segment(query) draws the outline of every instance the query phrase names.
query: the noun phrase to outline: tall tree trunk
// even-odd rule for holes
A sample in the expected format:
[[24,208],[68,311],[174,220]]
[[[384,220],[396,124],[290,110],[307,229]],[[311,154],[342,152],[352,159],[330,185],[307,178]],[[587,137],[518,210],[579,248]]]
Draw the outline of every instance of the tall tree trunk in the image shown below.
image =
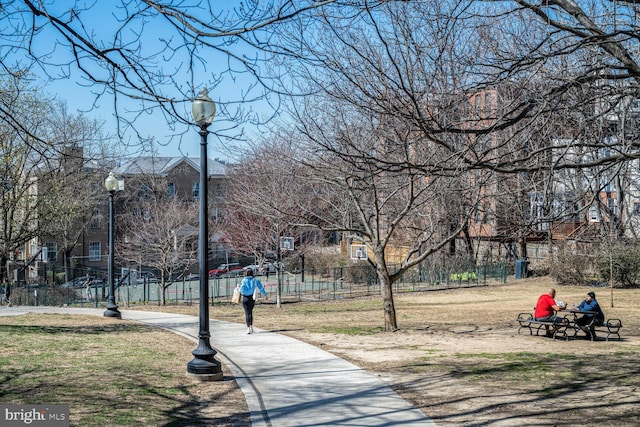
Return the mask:
[[67,282],[73,279],[73,269],[72,271],[73,266],[71,264],[71,255],[72,249],[70,248],[65,248],[63,251],[63,256],[64,272],[65,276],[64,281]]
[[463,233],[465,245],[468,253],[468,258],[472,260],[476,259],[475,249],[474,251],[473,242],[471,236],[470,236],[468,224],[467,223],[463,229]]
[[520,238],[520,259],[526,259],[528,258],[527,249],[527,244],[526,237],[524,236]]
[[8,284],[10,278],[9,274],[8,265],[9,258],[7,256],[4,256],[0,257],[0,282],[7,282]]
[[398,330],[396,314],[392,287],[393,283],[391,280],[384,267],[379,267],[377,270],[378,275],[381,285],[381,294],[383,303],[384,317],[384,329],[388,332],[393,332]]

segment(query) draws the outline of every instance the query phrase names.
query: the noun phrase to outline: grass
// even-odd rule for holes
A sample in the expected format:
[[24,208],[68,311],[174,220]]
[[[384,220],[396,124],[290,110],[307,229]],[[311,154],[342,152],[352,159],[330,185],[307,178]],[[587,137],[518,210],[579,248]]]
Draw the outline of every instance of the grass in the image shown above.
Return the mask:
[[[235,425],[247,418],[244,397],[228,374],[226,381],[211,383],[198,383],[186,379],[186,367],[195,343],[171,333],[120,320],[88,316],[46,315],[29,315],[0,317],[0,365],[1,401],[5,404],[68,404],[70,408],[70,424],[78,426],[158,426],[167,425],[175,426],[214,425]],[[212,407],[231,405],[239,413],[230,417],[213,417],[202,409],[202,402],[213,402]]]
[[[451,351],[431,343],[415,343],[414,337],[464,336],[470,333],[477,334],[475,340],[483,340],[482,332],[494,329],[504,330],[507,342],[517,329],[516,316],[519,311],[530,311],[540,293],[545,292],[550,283],[525,280],[510,285],[398,294],[395,299],[400,332],[384,333],[381,299],[372,297],[350,300],[333,300],[320,303],[286,303],[279,310],[274,303],[262,301],[255,308],[256,327],[289,334],[322,346],[369,370],[400,379],[395,389],[437,420],[458,420],[458,425],[466,425],[461,415],[472,411],[478,419],[499,419],[492,412],[496,406],[520,416],[524,410],[505,401],[504,390],[520,392],[524,401],[531,395],[551,398],[591,388],[594,393],[622,397],[611,410],[627,414],[616,419],[619,425],[632,425],[640,416],[633,408],[639,401],[634,396],[640,385],[636,360],[638,345],[640,290],[615,290],[615,307],[611,307],[609,290],[595,289],[607,317],[621,317],[625,343],[551,341],[541,337],[529,337],[530,348],[505,351],[500,347],[475,351],[464,348]],[[78,426],[249,426],[243,395],[225,369],[225,381],[213,383],[193,383],[184,375],[195,343],[177,335],[130,322],[102,317],[63,315],[25,315],[0,318],[0,402],[5,403],[53,403],[70,405],[71,425]],[[243,323],[243,311],[238,305],[216,304],[211,307],[211,318]],[[363,350],[358,341],[404,358],[369,362],[359,358]],[[587,291],[586,287],[556,287],[561,300],[578,303]],[[441,390],[448,382],[438,382],[438,387],[417,380],[403,388],[402,379],[437,377],[455,379],[456,389]],[[198,306],[150,306],[136,305],[135,309],[171,311],[198,316]],[[463,400],[475,404],[480,388],[485,401],[495,394],[496,403],[462,409],[456,405]],[[590,410],[565,408],[565,416],[575,413],[574,419],[583,419]],[[538,425],[555,416],[552,410],[547,418],[537,419]],[[597,421],[604,409],[600,406],[594,409]],[[324,342],[328,335],[337,337],[337,343]],[[606,366],[607,376],[602,375],[601,366]]]

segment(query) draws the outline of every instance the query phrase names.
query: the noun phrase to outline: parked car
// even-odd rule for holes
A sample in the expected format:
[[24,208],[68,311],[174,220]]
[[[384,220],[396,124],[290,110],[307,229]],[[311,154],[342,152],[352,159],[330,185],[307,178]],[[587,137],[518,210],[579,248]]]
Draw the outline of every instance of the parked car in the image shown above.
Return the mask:
[[254,264],[250,265],[243,267],[240,273],[241,275],[245,275],[247,270],[250,269],[252,269],[255,276],[259,275],[261,274],[259,266],[257,264]]
[[243,268],[239,263],[224,263],[216,268],[209,271],[209,277],[220,277],[224,275],[228,275],[232,276],[240,274]]
[[47,285],[43,283],[31,283],[24,286],[24,287],[28,289],[37,289],[47,287]]
[[87,286],[89,287],[98,288],[106,286],[107,284],[104,280],[100,279],[92,278],[88,284]]
[[192,281],[199,280],[199,275],[197,274],[190,274],[184,277],[185,282],[186,281]]
[[153,273],[149,272],[142,272],[138,277],[136,281],[137,284],[151,283],[155,283],[159,282],[159,280]]
[[261,275],[265,274],[265,269],[270,274],[275,274],[277,271],[277,267],[279,263],[266,262],[261,266],[257,264],[249,265],[243,268],[241,274],[245,274],[247,269],[252,269],[255,276]]
[[89,283],[90,281],[95,280],[95,278],[88,276],[81,276],[64,283],[59,286],[62,288],[81,288],[86,287]]

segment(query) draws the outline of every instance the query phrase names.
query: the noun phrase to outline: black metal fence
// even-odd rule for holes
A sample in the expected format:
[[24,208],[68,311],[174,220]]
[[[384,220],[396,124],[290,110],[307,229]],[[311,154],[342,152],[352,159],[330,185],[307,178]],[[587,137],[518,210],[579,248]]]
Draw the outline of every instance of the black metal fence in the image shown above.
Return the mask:
[[[360,297],[380,294],[380,284],[374,268],[369,265],[355,265],[320,269],[310,269],[304,272],[291,272],[285,271],[280,275],[258,276],[273,301],[280,285],[280,294],[282,302],[293,301],[314,301]],[[429,268],[422,266],[407,272],[393,284],[394,293],[489,285],[493,283],[506,283],[507,267],[504,263],[462,268]],[[97,286],[78,288],[65,288],[50,286],[11,287],[10,302],[14,305],[82,306],[99,307],[105,306],[109,291],[107,284]],[[160,283],[145,283],[122,286],[116,288],[116,299],[120,305],[147,304],[160,304],[162,300],[162,291]],[[199,299],[199,281],[178,281],[168,285],[164,290],[166,304],[190,304]],[[209,294],[212,303],[221,302],[229,302],[234,288],[242,281],[242,276],[209,279]]]

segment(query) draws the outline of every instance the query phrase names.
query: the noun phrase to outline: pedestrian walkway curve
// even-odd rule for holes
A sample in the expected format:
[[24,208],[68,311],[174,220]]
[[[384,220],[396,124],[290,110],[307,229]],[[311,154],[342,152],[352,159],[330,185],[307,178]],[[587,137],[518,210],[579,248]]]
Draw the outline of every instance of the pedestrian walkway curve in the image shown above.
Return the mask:
[[[308,344],[280,334],[255,328],[255,332],[249,336],[244,325],[216,320],[210,320],[211,346],[218,351],[217,357],[232,373],[245,396],[250,413],[252,426],[263,427],[361,426],[366,427],[406,426],[435,426],[436,424],[375,376],[330,353]],[[166,329],[198,342],[199,317],[171,313],[121,310],[122,318]],[[17,315],[29,312],[40,313],[72,313],[102,316],[104,309],[51,307],[0,307],[0,315]]]

